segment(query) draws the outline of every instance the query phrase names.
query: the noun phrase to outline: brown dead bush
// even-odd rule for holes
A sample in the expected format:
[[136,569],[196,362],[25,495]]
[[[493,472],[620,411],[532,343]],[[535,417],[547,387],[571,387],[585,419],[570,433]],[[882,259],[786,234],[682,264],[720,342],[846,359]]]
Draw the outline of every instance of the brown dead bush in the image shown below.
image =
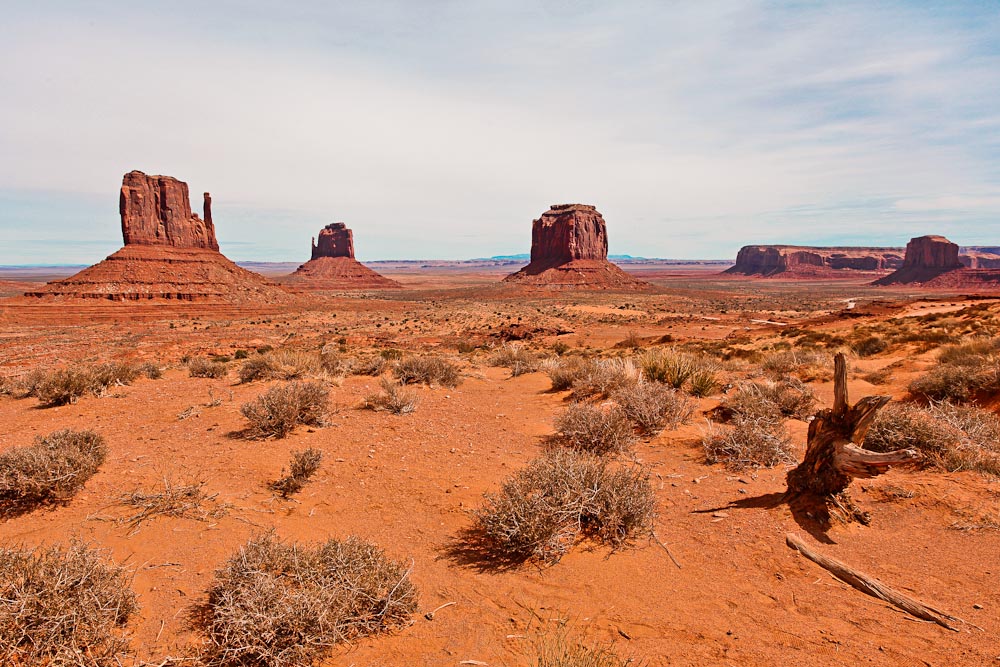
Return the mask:
[[78,431],[66,429],[53,432],[43,437],[37,437],[33,445],[13,448],[0,453],[0,507],[4,506],[8,509],[26,509],[33,505],[65,499],[80,489],[105,460],[107,451],[103,437],[90,430]]
[[702,438],[702,444],[707,464],[722,463],[732,470],[740,470],[753,467],[771,467],[784,463],[794,462],[790,437],[782,424],[771,416],[750,416],[740,414],[730,424],[721,426],[710,423]]
[[685,395],[663,384],[648,382],[643,382],[620,388],[613,392],[611,397],[622,409],[627,418],[633,422],[643,434],[652,435],[658,433],[666,428],[674,428],[688,420],[693,412],[693,402]]
[[320,381],[294,381],[286,384],[272,387],[266,392],[252,401],[245,403],[241,406],[241,413],[250,422],[246,434],[250,439],[259,439],[271,437],[282,438],[286,436],[299,424],[315,426],[322,426],[325,422],[329,409],[329,391]]
[[360,637],[383,633],[407,625],[417,608],[417,592],[409,577],[410,572],[401,564],[390,559],[379,548],[356,537],[330,541],[314,546],[282,542],[272,532],[250,539],[216,574],[205,610],[205,629],[209,642],[202,658],[207,667],[295,667],[317,663],[336,644]]
[[381,391],[367,395],[362,403],[364,408],[376,411],[387,411],[397,415],[409,414],[415,410],[418,400],[416,394],[411,390],[407,389],[397,382],[383,376],[380,381]]
[[638,383],[641,378],[641,372],[632,359],[626,358],[592,360],[574,380],[572,384],[572,397],[578,401],[596,397],[607,398],[616,390]]
[[583,377],[594,362],[577,356],[570,356],[544,360],[538,367],[549,376],[552,385],[550,391],[564,391],[570,389],[577,380]]
[[636,440],[634,428],[623,408],[617,405],[600,406],[584,403],[572,403],[555,421],[556,435],[551,439],[556,443],[578,450],[600,455],[620,453],[628,450]]
[[404,384],[416,384],[421,383],[429,385],[440,385],[446,387],[455,387],[461,382],[459,367],[445,358],[434,356],[418,357],[414,356],[400,360],[396,365],[394,371],[397,378]]
[[54,546],[43,548],[0,548],[0,660],[6,665],[37,665],[95,667],[110,667],[121,665],[120,658],[127,657],[128,643],[124,628],[138,606],[128,573],[122,568],[106,561],[105,553],[78,542],[73,542],[67,547]]
[[758,420],[780,421],[784,416],[799,419],[806,419],[811,415],[816,402],[815,396],[811,389],[797,378],[793,377],[778,381],[743,382],[726,398],[721,407],[722,413]]
[[538,370],[540,362],[536,354],[519,342],[504,342],[489,355],[488,362],[491,366],[509,368],[513,377]]
[[477,524],[493,554],[501,559],[518,562],[534,558],[549,562],[558,561],[580,537],[589,537],[617,548],[624,546],[643,533],[651,530],[655,512],[655,494],[649,482],[649,473],[641,466],[615,464],[599,457],[571,450],[557,449],[549,451],[504,481],[498,494],[486,494],[484,506],[475,512]]
[[228,366],[226,362],[214,361],[200,357],[192,358],[188,363],[189,373],[190,377],[205,378],[211,378],[216,379],[225,377],[228,373]]
[[309,448],[305,450],[292,452],[287,474],[271,484],[271,488],[287,498],[291,494],[299,492],[314,474],[318,471],[323,455],[322,451],[314,448]]

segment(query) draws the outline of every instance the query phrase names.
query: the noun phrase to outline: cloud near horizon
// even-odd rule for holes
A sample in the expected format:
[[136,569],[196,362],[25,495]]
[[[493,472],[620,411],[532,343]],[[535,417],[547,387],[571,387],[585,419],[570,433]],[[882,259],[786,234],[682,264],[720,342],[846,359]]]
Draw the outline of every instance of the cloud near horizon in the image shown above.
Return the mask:
[[221,246],[236,260],[297,260],[307,258],[309,239],[327,222],[344,221],[354,229],[359,258],[461,258],[527,252],[531,221],[554,202],[595,203],[608,221],[612,253],[681,258],[731,257],[747,243],[902,245],[912,236],[939,232],[964,245],[1000,243],[1000,13],[991,3],[933,3],[655,2],[307,2],[91,3],[53,2],[7,9],[0,31],[0,84],[5,92],[0,125],[0,264],[97,260],[120,246],[116,196],[122,174],[134,168],[187,180],[193,192],[212,191]]

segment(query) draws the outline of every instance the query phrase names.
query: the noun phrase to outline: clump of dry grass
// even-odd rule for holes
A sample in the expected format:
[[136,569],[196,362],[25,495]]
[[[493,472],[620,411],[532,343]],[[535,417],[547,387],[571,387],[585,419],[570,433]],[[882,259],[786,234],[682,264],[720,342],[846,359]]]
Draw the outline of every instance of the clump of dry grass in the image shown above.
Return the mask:
[[643,374],[648,380],[662,383],[680,390],[699,366],[698,360],[692,355],[673,348],[648,351],[641,356],[639,362]]
[[692,396],[701,397],[709,396],[715,393],[719,386],[719,381],[715,370],[711,368],[698,368],[690,375],[688,383],[688,391]]
[[554,631],[543,633],[532,642],[534,653],[533,666],[538,667],[626,667],[633,663],[631,659],[623,658],[612,651],[609,647],[591,646],[574,639],[563,628]]
[[941,349],[936,366],[927,373],[910,384],[909,389],[912,394],[936,401],[945,401],[957,403],[970,402],[981,392],[994,393],[1000,390],[1000,338],[983,338],[956,345],[947,346]]
[[5,506],[9,509],[20,509],[43,503],[65,499],[78,491],[106,459],[107,449],[103,437],[91,430],[77,431],[65,429],[53,432],[43,437],[37,437],[33,445],[13,448],[0,453],[0,506]]
[[486,494],[484,506],[475,512],[477,525],[493,553],[504,559],[518,562],[533,558],[549,562],[558,561],[580,537],[588,537],[618,548],[626,545],[639,535],[651,530],[655,512],[655,496],[646,470],[642,467],[614,464],[602,458],[571,450],[555,449],[549,451],[503,482],[498,494]]
[[428,356],[418,357],[414,356],[399,360],[394,369],[395,376],[404,384],[412,384],[421,383],[429,385],[440,385],[446,387],[455,387],[461,382],[459,367],[445,358],[434,356]]
[[269,533],[250,539],[216,574],[216,580],[210,589],[204,616],[206,632],[209,642],[201,659],[209,667],[295,667],[316,663],[337,644],[354,638],[386,632],[406,625],[417,608],[417,593],[404,566],[388,558],[381,549],[356,537],[330,541],[314,546],[286,543]]
[[136,513],[122,518],[118,522],[130,525],[130,534],[137,532],[143,523],[159,516],[167,516],[205,521],[222,517],[228,512],[228,506],[220,505],[216,502],[217,494],[206,493],[204,480],[196,480],[185,483],[176,483],[164,477],[162,491],[148,492],[137,489],[120,497],[119,501],[124,505],[139,509]]
[[145,365],[141,366],[127,362],[113,361],[90,366],[75,365],[57,369],[48,372],[37,369],[10,381],[6,392],[18,398],[37,397],[42,405],[50,407],[75,403],[79,398],[88,393],[98,396],[104,395],[110,387],[129,385],[142,373],[153,379],[163,375],[157,367],[154,374]]
[[163,369],[159,364],[152,362],[144,362],[137,367],[138,373],[145,376],[149,379],[155,380],[163,378]]
[[626,417],[636,425],[642,433],[649,435],[658,433],[666,428],[673,428],[683,423],[689,419],[693,411],[692,401],[680,392],[660,383],[642,382],[619,388],[614,391],[611,397],[622,409]]
[[314,448],[308,448],[301,451],[294,451],[289,464],[288,471],[285,475],[270,485],[272,489],[280,493],[282,497],[286,497],[301,490],[313,475],[318,471],[323,455],[322,451]]
[[112,386],[117,385],[128,385],[138,377],[140,373],[139,366],[126,362],[116,362],[112,361],[96,365],[89,369],[90,383],[90,390],[99,396]]
[[91,377],[85,368],[70,368],[58,369],[47,374],[34,386],[33,393],[44,406],[55,406],[75,403],[78,399],[91,390]]
[[488,363],[492,366],[509,368],[513,377],[536,371],[539,367],[539,360],[536,354],[519,342],[504,342],[492,352],[488,359]]
[[228,373],[228,367],[227,363],[219,361],[214,361],[201,357],[197,357],[192,359],[187,363],[190,377],[207,378],[211,378],[216,379],[225,377]]
[[241,412],[248,421],[247,437],[258,439],[271,437],[282,438],[288,435],[298,424],[320,426],[324,425],[329,409],[329,391],[320,381],[293,381],[284,385],[272,387],[266,392],[252,401],[245,403],[241,406]]
[[864,442],[865,447],[874,451],[889,451],[906,448],[916,449],[923,454],[927,465],[949,471],[972,470],[1000,477],[1000,418],[988,411],[976,407],[939,403],[926,408],[907,403],[890,403],[877,414]]
[[701,440],[707,464],[723,463],[732,470],[740,470],[753,467],[770,467],[794,461],[791,445],[791,440],[782,423],[769,416],[738,415],[731,424],[721,426],[710,423]]
[[73,542],[67,547],[54,546],[34,549],[0,548],[0,659],[6,665],[38,665],[94,667],[110,667],[122,664],[119,659],[127,656],[128,643],[124,628],[138,607],[128,573],[122,568],[106,561],[104,553],[79,542]]
[[608,398],[615,390],[638,383],[641,378],[641,372],[632,359],[628,358],[593,359],[573,381],[572,386],[572,397],[576,400],[583,400],[594,397]]
[[385,356],[378,354],[376,355],[364,355],[354,359],[351,368],[351,373],[354,375],[378,377],[383,374],[389,366],[389,363]]
[[539,368],[550,377],[552,391],[562,391],[570,389],[576,380],[582,377],[592,365],[592,361],[576,356],[570,356],[551,359],[547,359],[540,363]]
[[282,349],[268,351],[255,357],[248,358],[241,365],[238,372],[240,383],[247,383],[252,381],[273,379],[290,380],[311,376],[315,376],[328,371],[325,363],[326,357],[317,352],[302,350]]
[[815,395],[809,387],[795,377],[777,381],[744,382],[739,384],[720,406],[723,414],[733,415],[758,420],[768,419],[772,421],[778,421],[785,417],[805,419],[810,415],[816,403]]
[[600,455],[620,453],[628,450],[636,440],[634,428],[625,410],[617,405],[600,406],[584,403],[572,403],[555,421],[556,435],[551,439],[557,443],[574,449]]
[[376,411],[387,411],[398,415],[409,414],[415,410],[418,400],[415,392],[407,389],[400,384],[384,376],[380,381],[381,391],[366,396],[363,401],[364,408]]

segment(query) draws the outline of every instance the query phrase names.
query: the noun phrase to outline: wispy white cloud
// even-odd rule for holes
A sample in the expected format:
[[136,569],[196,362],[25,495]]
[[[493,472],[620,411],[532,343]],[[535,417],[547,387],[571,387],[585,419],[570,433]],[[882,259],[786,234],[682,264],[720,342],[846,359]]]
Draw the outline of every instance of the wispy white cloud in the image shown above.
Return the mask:
[[[612,252],[668,256],[730,256],[743,242],[821,242],[847,233],[898,245],[927,225],[962,242],[971,235],[1000,237],[1000,217],[990,203],[1000,191],[1000,153],[996,129],[1000,92],[1000,24],[989,8],[971,3],[944,10],[907,3],[641,2],[545,2],[197,3],[181,0],[168,6],[100,1],[14,8],[0,28],[0,154],[0,189],[33,201],[63,236],[99,223],[88,235],[115,236],[117,179],[132,168],[178,176],[215,197],[220,238],[249,243],[231,251],[238,258],[296,259],[307,252],[308,239],[322,223],[341,219],[353,226],[362,257],[460,257],[524,251],[530,240],[530,220],[553,202],[582,201],[597,204],[609,222]],[[7,207],[0,198],[0,263],[15,261],[25,206]],[[106,220],[76,214],[42,191],[108,197]]]

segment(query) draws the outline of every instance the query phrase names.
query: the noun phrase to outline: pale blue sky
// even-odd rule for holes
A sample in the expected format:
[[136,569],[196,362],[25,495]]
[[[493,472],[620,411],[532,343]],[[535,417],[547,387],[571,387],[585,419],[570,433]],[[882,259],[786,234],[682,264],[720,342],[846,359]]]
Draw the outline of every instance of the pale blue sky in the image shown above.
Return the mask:
[[555,202],[595,203],[608,221],[611,252],[677,258],[731,257],[746,243],[902,245],[912,236],[939,232],[964,245],[1000,243],[1000,2],[632,2],[551,1],[321,2],[75,2],[5,1],[0,38],[0,264],[51,262],[92,263],[121,246],[116,197],[122,174],[133,169],[178,176],[196,193],[212,191],[220,245],[233,260],[307,260],[310,238],[327,222],[344,221],[354,229],[359,258],[461,258],[528,252],[531,220]]

